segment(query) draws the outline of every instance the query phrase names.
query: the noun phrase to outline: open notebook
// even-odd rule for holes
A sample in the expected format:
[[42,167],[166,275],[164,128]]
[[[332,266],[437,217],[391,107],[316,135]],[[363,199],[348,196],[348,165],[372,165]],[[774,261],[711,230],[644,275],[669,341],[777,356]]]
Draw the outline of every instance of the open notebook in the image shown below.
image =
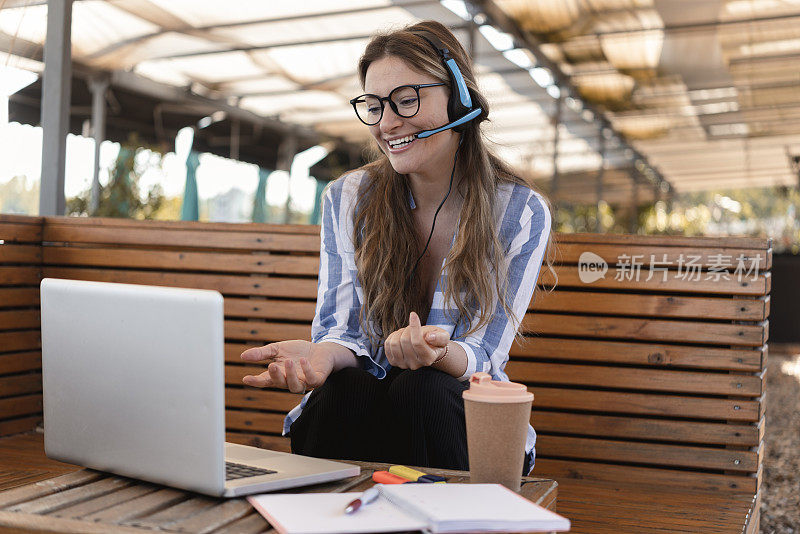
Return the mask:
[[344,508],[361,493],[268,494],[248,497],[249,502],[282,534],[321,534],[412,531],[421,530],[434,533],[492,531],[522,532],[531,531],[567,531],[570,527],[569,520],[539,506],[498,484],[400,484],[381,486],[381,497],[350,515],[344,514]]

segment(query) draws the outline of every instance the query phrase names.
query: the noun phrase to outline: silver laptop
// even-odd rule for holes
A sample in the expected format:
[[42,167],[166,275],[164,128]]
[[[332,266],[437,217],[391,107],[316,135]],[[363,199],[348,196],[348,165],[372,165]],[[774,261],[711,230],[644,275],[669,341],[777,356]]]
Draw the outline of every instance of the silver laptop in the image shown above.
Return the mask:
[[42,356],[45,451],[49,458],[215,496],[230,497],[332,481],[360,474],[359,466],[225,442],[223,298],[217,291],[196,290],[54,279],[44,279],[41,284]]

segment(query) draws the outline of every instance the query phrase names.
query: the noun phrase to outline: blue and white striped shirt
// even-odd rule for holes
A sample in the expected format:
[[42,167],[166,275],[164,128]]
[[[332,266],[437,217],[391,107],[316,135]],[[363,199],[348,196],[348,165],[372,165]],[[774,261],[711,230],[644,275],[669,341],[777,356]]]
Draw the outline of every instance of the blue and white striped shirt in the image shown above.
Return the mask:
[[[354,352],[362,368],[380,379],[384,378],[391,367],[384,353],[383,345],[374,347],[360,327],[359,314],[364,293],[358,279],[354,256],[353,231],[353,211],[357,203],[359,187],[366,175],[366,171],[354,171],[336,180],[328,189],[324,197],[321,236],[320,265],[316,311],[312,326],[313,343],[333,342],[346,347]],[[551,217],[543,198],[531,189],[517,184],[503,183],[498,187],[495,212],[501,245],[505,247],[505,260],[508,264],[508,294],[514,296],[510,303],[516,318],[522,319],[532,298],[545,252],[551,227]],[[436,326],[448,332],[451,339],[465,350],[468,361],[466,371],[458,380],[467,380],[476,371],[488,372],[495,380],[509,381],[504,371],[516,330],[498,301],[490,322],[464,338],[471,325],[461,318],[455,323],[446,317],[442,276],[438,281],[426,324]],[[288,435],[291,425],[300,415],[309,397],[309,392],[297,406],[288,413],[284,422],[283,434]],[[535,453],[536,432],[529,426],[525,449],[532,467]],[[411,195],[409,201],[411,209],[416,209]],[[471,320],[477,322],[477,316]]]

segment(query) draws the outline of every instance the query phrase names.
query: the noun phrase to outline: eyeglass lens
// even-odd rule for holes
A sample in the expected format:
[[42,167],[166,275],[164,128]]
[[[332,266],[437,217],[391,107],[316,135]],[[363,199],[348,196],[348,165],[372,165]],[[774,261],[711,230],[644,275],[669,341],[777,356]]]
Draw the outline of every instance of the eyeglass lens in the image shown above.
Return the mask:
[[[401,117],[408,118],[414,116],[419,110],[419,94],[417,88],[409,86],[401,86],[396,88],[390,93],[389,98],[394,112]],[[360,119],[365,123],[369,125],[373,125],[379,123],[383,114],[383,102],[374,95],[366,95],[355,103],[355,109]]]

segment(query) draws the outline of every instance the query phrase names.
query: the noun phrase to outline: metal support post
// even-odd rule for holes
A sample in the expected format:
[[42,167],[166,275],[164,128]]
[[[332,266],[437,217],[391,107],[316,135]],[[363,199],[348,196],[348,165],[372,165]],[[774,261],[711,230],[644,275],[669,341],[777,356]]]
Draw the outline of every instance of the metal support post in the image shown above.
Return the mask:
[[638,215],[639,195],[637,173],[636,169],[631,169],[632,187],[632,197],[631,214],[629,230],[631,234],[635,234],[638,228]]
[[64,215],[66,210],[65,181],[66,137],[69,130],[69,122],[71,94],[71,34],[72,0],[48,0],[46,40],[44,50],[44,68],[41,121],[43,132],[39,215]]
[[561,120],[562,102],[562,98],[560,95],[555,101],[555,112],[552,121],[554,130],[553,145],[553,172],[551,182],[551,197],[554,204],[557,204],[558,184],[559,175],[557,162],[558,158],[559,134],[559,127]]
[[93,173],[89,214],[92,215],[96,213],[99,207],[100,187],[99,177],[100,165],[100,151],[101,145],[105,138],[106,110],[106,94],[109,86],[109,82],[108,78],[93,78],[89,80],[89,87],[92,94],[92,117],[91,119],[92,131],[95,142]]
[[240,142],[240,131],[241,125],[239,119],[234,118],[231,122],[230,155],[230,159],[237,161],[239,160]]
[[290,133],[281,143],[278,149],[277,164],[277,170],[285,170],[289,173],[289,177],[287,181],[287,196],[284,209],[284,224],[289,224],[291,215],[290,211],[291,199],[291,167],[294,157],[297,152],[298,140],[295,134]]
[[606,141],[601,127],[599,133],[599,152],[601,159],[600,166],[598,170],[596,181],[596,196],[597,214],[595,226],[595,231],[600,233],[601,227],[600,203],[602,203],[603,193],[606,152]]

